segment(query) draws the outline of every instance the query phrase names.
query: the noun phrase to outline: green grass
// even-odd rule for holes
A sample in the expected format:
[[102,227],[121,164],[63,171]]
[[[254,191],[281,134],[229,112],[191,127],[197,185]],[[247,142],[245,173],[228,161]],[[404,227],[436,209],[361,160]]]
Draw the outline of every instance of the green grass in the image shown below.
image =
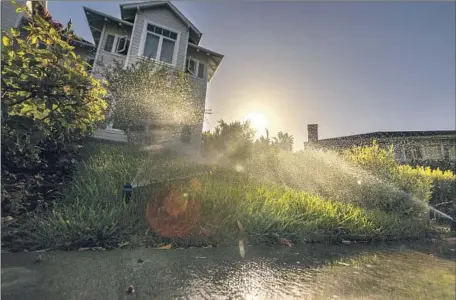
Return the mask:
[[[325,242],[345,239],[360,240],[388,240],[423,237],[428,231],[426,223],[375,209],[366,209],[357,204],[326,198],[295,188],[265,180],[260,177],[237,172],[223,168],[200,164],[175,158],[171,154],[162,153],[153,155],[127,146],[98,144],[90,147],[90,152],[79,165],[73,181],[48,215],[31,216],[22,227],[6,234],[11,247],[15,249],[37,249],[48,248],[69,250],[84,247],[96,247],[114,248],[124,245],[128,247],[155,246],[171,242],[176,246],[200,246],[212,244],[234,244],[238,237],[237,220],[242,223],[251,243],[278,243],[279,237],[287,238],[298,244],[305,241]],[[173,239],[160,237],[153,232],[149,232],[145,219],[145,206],[150,201],[158,201],[165,193],[170,183],[175,184],[182,193],[188,191],[190,195],[201,202],[201,217],[197,228],[189,235]],[[122,184],[132,181],[135,177],[139,181],[146,179],[155,183],[135,189],[131,201],[125,204],[122,198]],[[197,177],[201,184],[201,190],[190,190],[189,180]],[[215,233],[210,237],[199,234],[199,227],[209,228]]]

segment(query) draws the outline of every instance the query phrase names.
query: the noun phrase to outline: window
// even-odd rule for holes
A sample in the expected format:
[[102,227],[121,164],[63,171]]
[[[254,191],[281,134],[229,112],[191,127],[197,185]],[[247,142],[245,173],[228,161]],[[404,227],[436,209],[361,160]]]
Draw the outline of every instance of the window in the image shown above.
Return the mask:
[[444,145],[444,160],[449,160],[450,158],[450,147],[448,145]]
[[123,37],[119,37],[117,40],[116,52],[120,54],[127,55],[129,46],[129,40],[125,36]]
[[455,160],[456,158],[456,146],[449,146],[449,151],[448,149],[449,155],[449,159],[451,160]]
[[196,73],[197,63],[196,61],[190,58],[188,59],[187,60],[187,72],[192,73],[190,74],[194,74]]
[[412,150],[409,146],[405,146],[405,157],[407,161],[409,161],[413,160],[413,154]]
[[441,146],[439,145],[427,145],[425,149],[426,155],[426,159],[433,160],[438,160],[442,159],[442,153]]
[[177,37],[177,33],[173,32],[151,24],[147,24],[143,52],[143,56],[147,57],[151,59],[163,62],[169,64],[173,64],[174,60],[174,55],[176,44]]
[[163,39],[162,44],[160,57],[160,61],[167,62],[165,63],[172,64],[174,51],[175,42],[165,39]]
[[402,145],[395,145],[394,148],[394,154],[395,158],[397,161],[401,161],[403,160]]
[[204,69],[205,65],[201,63],[199,63],[198,70],[198,77],[203,79],[204,77]]
[[104,48],[105,51],[113,53],[117,53],[125,55],[128,53],[128,50],[130,42],[127,36],[121,36],[117,35],[107,34],[105,43]]
[[420,145],[414,145],[412,146],[413,158],[417,160],[422,160],[423,158],[422,151],[420,150],[422,150]]
[[154,35],[148,35],[146,39],[143,55],[147,57],[155,59],[157,55],[158,46],[159,44],[160,38]]
[[205,77],[205,64],[191,57],[187,58],[187,67],[186,72],[187,72],[202,79],[206,78]]
[[106,41],[104,46],[104,50],[110,52],[111,52],[113,47],[115,36],[113,35],[108,34],[106,38]]

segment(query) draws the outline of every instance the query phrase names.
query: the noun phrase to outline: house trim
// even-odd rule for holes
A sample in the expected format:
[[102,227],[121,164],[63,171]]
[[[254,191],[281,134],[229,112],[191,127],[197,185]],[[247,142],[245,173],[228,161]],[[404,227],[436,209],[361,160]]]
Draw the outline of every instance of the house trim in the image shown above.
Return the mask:
[[103,49],[101,51],[110,55],[111,55],[121,58],[125,58],[126,56],[127,55],[120,54],[116,52],[113,52],[107,51]]
[[[187,67],[186,62],[187,57],[188,53],[188,41],[186,47],[185,45],[184,54],[184,61],[185,59],[184,63],[183,70],[185,72]],[[191,31],[187,30],[188,37],[190,37],[190,32]]]
[[157,52],[158,59],[151,59],[156,62],[165,64],[166,65],[176,67],[177,65],[177,59],[180,41],[181,32],[177,30],[161,25],[158,23],[149,21],[145,19],[144,21],[142,33],[138,51],[138,57],[145,58],[149,59],[149,58],[143,55],[145,43],[148,31],[146,26],[151,25],[156,26],[166,30],[171,31],[177,34],[177,39],[176,37],[173,55],[173,60],[171,64],[161,61],[160,61],[162,42],[163,39],[166,39],[166,37],[150,32],[150,33],[160,37]]
[[169,8],[178,16],[180,20],[190,28],[201,38],[202,34],[190,20],[177,9],[173,4],[168,1],[160,1],[158,2],[146,2],[132,3],[120,4],[121,14],[122,18],[124,18],[124,11],[129,9],[140,8],[144,8],[144,9],[157,7],[163,5],[167,6]]
[[[116,51],[112,51],[115,50],[116,50],[118,41],[121,38],[126,38],[126,41],[129,41],[131,45],[131,39],[127,36],[129,35],[123,35],[115,33],[109,33],[106,35],[110,35],[114,36],[114,39],[113,44],[111,48],[111,51],[108,51],[103,48],[102,51],[115,55],[123,57],[125,56],[125,54],[121,54]],[[130,50],[130,47],[129,48]]]
[[225,56],[221,54],[210,50],[195,44],[189,42],[188,45],[190,47],[194,48],[203,52],[207,54],[209,54],[218,57],[222,58]]
[[128,65],[129,58],[131,54],[132,49],[133,41],[134,36],[137,24],[137,15],[139,12],[139,8],[137,8],[137,11],[135,15],[132,31],[131,36],[130,46],[128,50],[126,60],[125,59],[124,69],[126,69]]
[[[104,36],[106,25],[105,23],[103,26],[103,28],[100,36],[100,40],[99,40],[97,49],[96,54],[94,59],[94,63],[98,65],[98,60],[99,54],[101,50],[101,47]],[[93,70],[95,69],[94,67]]]
[[[198,79],[202,80],[206,80],[207,78],[207,72],[208,64],[198,59],[189,56],[186,58],[185,67],[185,72],[189,71],[188,69],[187,60],[192,60],[196,62],[195,74],[193,74],[189,72],[190,75]],[[199,72],[199,69],[200,65],[204,65],[204,69],[203,78],[202,78],[198,76]]]
[[205,53],[208,57],[207,68],[206,73],[207,71],[207,81],[210,82],[215,75],[216,71],[217,71],[220,64],[224,57],[224,55],[218,53],[202,47],[198,45],[189,42],[187,47],[195,48],[197,52],[201,52]]
[[129,22],[115,17],[104,13],[87,7],[83,5],[83,9],[87,12],[99,15],[100,16],[104,17],[113,21],[121,23],[125,25],[132,26],[134,26],[134,24]]

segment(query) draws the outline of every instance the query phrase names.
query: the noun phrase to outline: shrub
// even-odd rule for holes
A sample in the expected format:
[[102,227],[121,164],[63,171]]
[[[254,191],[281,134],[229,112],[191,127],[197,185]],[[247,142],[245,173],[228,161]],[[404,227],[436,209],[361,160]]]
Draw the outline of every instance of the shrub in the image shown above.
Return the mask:
[[413,168],[409,166],[400,166],[400,169],[407,173],[414,173],[418,176],[420,176],[432,182],[431,196],[430,205],[443,212],[453,217],[456,217],[456,175],[451,171],[442,171],[439,169],[433,169],[429,167],[425,167],[419,166]]
[[[386,179],[375,176],[358,165],[348,162],[334,152],[321,150],[305,151],[294,153],[279,152],[274,159],[263,160],[258,156],[250,161],[247,168],[253,177],[285,185],[292,188],[306,191],[328,199],[354,204],[368,210],[378,210],[388,213],[393,213],[407,217],[422,218],[427,208],[424,201],[418,199],[413,195]],[[403,186],[405,180],[401,178]]]
[[228,123],[220,119],[217,126],[213,132],[205,131],[203,135],[202,153],[206,156],[216,159],[219,163],[226,163],[230,164],[234,162],[241,162],[245,161],[251,157],[255,132],[248,121],[244,122],[236,122]]
[[395,160],[392,148],[388,149],[381,149],[375,140],[372,146],[366,146],[354,147],[344,152],[344,156],[348,161],[352,162],[366,170],[371,174],[381,179],[391,183],[397,188],[410,194],[417,199],[423,201],[429,201],[432,182],[429,178],[424,176],[416,169],[406,166],[399,166]]
[[109,83],[108,91],[112,109],[111,119],[115,122],[115,127],[124,130],[131,141],[140,141],[139,129],[147,126],[173,129],[183,125],[190,126],[201,122],[204,115],[204,103],[197,94],[197,86],[188,74],[149,60],[140,60],[125,69],[123,65],[116,62],[113,67],[106,68],[103,73]]
[[395,162],[392,150],[380,149],[378,145],[374,142],[372,146],[355,147],[345,152],[344,157],[348,160],[360,166],[379,178],[389,182],[399,189],[413,196],[413,198],[430,204],[440,210],[453,216],[456,212],[456,202],[455,198],[456,192],[456,176],[449,170],[443,171],[429,167],[418,166],[400,165]]
[[87,66],[83,59],[74,53],[74,47],[69,44],[72,37],[71,30],[58,31],[38,14],[32,14],[30,23],[22,28],[22,33],[15,29],[2,34],[3,47],[1,56],[2,90],[2,214],[13,214],[33,209],[52,200],[62,181],[71,171],[78,142],[92,131],[96,124],[104,119],[107,104],[103,98],[106,93],[100,82],[94,79],[86,70]]

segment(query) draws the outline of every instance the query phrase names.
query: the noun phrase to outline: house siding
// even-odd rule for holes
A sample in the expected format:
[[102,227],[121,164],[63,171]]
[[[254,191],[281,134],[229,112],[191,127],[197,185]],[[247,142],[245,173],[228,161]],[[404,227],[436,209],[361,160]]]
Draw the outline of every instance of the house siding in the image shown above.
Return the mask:
[[191,48],[189,47],[187,51],[187,58],[190,57],[191,57],[201,62],[202,63],[204,63],[205,67],[204,79],[207,83],[208,77],[208,70],[209,56],[204,53],[193,48]]
[[[16,6],[14,5],[9,1],[1,1],[1,30],[10,32],[10,28],[16,27],[16,23],[19,16],[16,12]],[[25,5],[27,1],[16,1],[17,4],[21,5]]]
[[[127,35],[131,38],[131,28],[122,28],[122,27],[110,24],[106,24],[103,36],[101,37],[99,54],[95,63],[94,68],[94,72],[98,73],[101,72],[104,67],[114,66],[114,61],[117,61],[121,63],[124,63],[127,57],[126,55],[115,54],[104,50],[104,46],[105,46],[108,34],[116,35]],[[132,41],[130,41],[130,46],[131,48]]]
[[136,63],[142,54],[143,49],[139,49],[144,45],[141,42],[145,22],[148,21],[153,24],[159,26],[169,29],[179,34],[177,48],[176,68],[183,70],[186,56],[186,51],[188,43],[189,32],[188,28],[173,12],[166,8],[156,8],[147,10],[137,13],[136,18],[135,29],[132,38],[130,55],[128,59],[128,64]]
[[[194,85],[195,90],[194,91],[197,104],[200,109],[201,119],[204,120],[204,116],[206,101],[207,84],[207,80],[198,78],[191,76],[190,78]],[[203,124],[203,120],[197,124],[193,124],[192,127],[190,147],[194,149],[200,149],[202,140]]]
[[[454,164],[456,161],[456,136],[446,135],[442,135],[440,136],[406,137],[402,137],[384,138],[380,137],[362,138],[349,138],[333,141],[323,140],[317,141],[314,145],[328,149],[340,151],[356,146],[371,146],[374,139],[381,149],[387,149],[393,144],[394,156],[397,162],[410,164],[415,161],[437,161],[446,160]],[[445,157],[445,149],[448,149],[448,157]]]

